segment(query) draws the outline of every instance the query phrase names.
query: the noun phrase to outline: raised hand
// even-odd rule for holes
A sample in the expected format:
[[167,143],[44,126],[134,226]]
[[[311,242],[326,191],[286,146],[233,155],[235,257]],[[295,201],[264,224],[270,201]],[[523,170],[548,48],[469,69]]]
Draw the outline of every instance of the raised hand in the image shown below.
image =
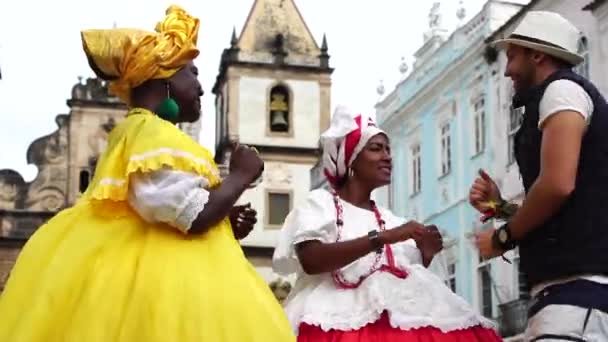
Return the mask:
[[233,148],[230,161],[230,173],[236,173],[243,177],[247,183],[251,183],[257,179],[262,173],[264,168],[264,164],[257,151],[253,148],[243,145],[236,144]]
[[479,176],[475,180],[470,188],[469,199],[470,204],[481,213],[484,213],[490,209],[492,209],[490,205],[491,202],[498,203],[501,201],[501,195],[497,185],[495,182],[484,170],[480,169],[479,172]]

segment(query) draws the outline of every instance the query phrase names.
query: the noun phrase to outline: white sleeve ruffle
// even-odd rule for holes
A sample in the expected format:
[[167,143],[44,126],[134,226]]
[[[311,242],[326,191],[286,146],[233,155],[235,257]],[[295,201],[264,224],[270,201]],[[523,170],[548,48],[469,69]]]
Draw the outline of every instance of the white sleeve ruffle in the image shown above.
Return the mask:
[[316,240],[325,243],[331,243],[336,241],[336,219],[335,208],[331,194],[324,190],[317,190],[310,193],[305,203],[295,209],[287,216],[283,225],[273,257],[273,270],[279,274],[286,275],[299,271],[301,266],[295,252],[295,245],[302,242]]
[[185,233],[190,229],[193,222],[208,202],[209,192],[203,188],[208,185],[207,178],[190,173],[168,169],[163,169],[147,173],[137,173],[130,176],[129,196],[128,201],[132,208],[147,222],[156,223],[160,222],[168,224]]

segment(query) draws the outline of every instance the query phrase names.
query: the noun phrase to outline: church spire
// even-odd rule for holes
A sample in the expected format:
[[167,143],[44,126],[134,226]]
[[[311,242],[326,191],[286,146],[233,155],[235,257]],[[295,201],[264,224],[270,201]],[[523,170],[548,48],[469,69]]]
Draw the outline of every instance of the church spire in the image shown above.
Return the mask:
[[320,66],[323,68],[329,68],[329,59],[330,57],[328,53],[328,46],[326,36],[324,33],[323,37],[321,49],[320,48],[321,53],[319,56],[320,62]]
[[233,48],[237,46],[238,42],[238,39],[236,35],[236,29],[233,25],[232,38],[231,36],[231,41],[230,43]]

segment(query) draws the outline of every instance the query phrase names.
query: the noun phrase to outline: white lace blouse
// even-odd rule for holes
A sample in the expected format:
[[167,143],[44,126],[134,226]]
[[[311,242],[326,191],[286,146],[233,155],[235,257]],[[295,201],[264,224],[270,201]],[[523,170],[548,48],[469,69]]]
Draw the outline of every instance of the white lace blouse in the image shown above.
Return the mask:
[[146,173],[139,173],[131,175],[129,180],[130,184],[128,201],[131,206],[144,220],[154,223],[162,222],[171,225],[186,234],[190,228],[192,223],[203,209],[209,198],[209,193],[205,188],[208,184],[207,178],[191,173],[166,169]]
[[[336,211],[332,196],[327,190],[316,190],[311,192],[305,204],[292,211],[285,221],[273,259],[274,271],[285,276],[297,272],[296,284],[285,302],[285,309],[295,332],[302,323],[319,326],[324,330],[355,330],[379,319],[382,312],[387,310],[392,325],[406,330],[424,327],[434,327],[446,332],[480,325],[493,328],[494,324],[480,315],[463,299],[452,292],[441,279],[422,265],[422,257],[414,241],[410,240],[392,245],[396,267],[407,271],[408,275],[404,280],[386,272],[375,272],[354,289],[344,289],[337,287],[330,273],[311,275],[304,273],[296,256],[294,246],[302,241],[317,240],[326,243],[336,242]],[[368,231],[379,228],[373,212],[359,208],[342,201],[344,221],[341,240],[348,240],[367,235]],[[352,281],[367,273],[375,260],[375,253],[371,253],[341,269],[345,278]],[[388,230],[403,223],[404,219],[396,217],[388,210],[379,208]],[[384,254],[383,263],[387,262]]]

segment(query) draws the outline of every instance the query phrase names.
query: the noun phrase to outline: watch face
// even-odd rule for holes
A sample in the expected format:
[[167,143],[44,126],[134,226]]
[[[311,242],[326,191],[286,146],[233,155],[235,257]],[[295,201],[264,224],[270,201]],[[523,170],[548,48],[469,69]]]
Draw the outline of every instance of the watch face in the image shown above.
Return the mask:
[[506,243],[508,239],[508,234],[506,230],[504,229],[500,229],[498,233],[498,238],[501,243]]

